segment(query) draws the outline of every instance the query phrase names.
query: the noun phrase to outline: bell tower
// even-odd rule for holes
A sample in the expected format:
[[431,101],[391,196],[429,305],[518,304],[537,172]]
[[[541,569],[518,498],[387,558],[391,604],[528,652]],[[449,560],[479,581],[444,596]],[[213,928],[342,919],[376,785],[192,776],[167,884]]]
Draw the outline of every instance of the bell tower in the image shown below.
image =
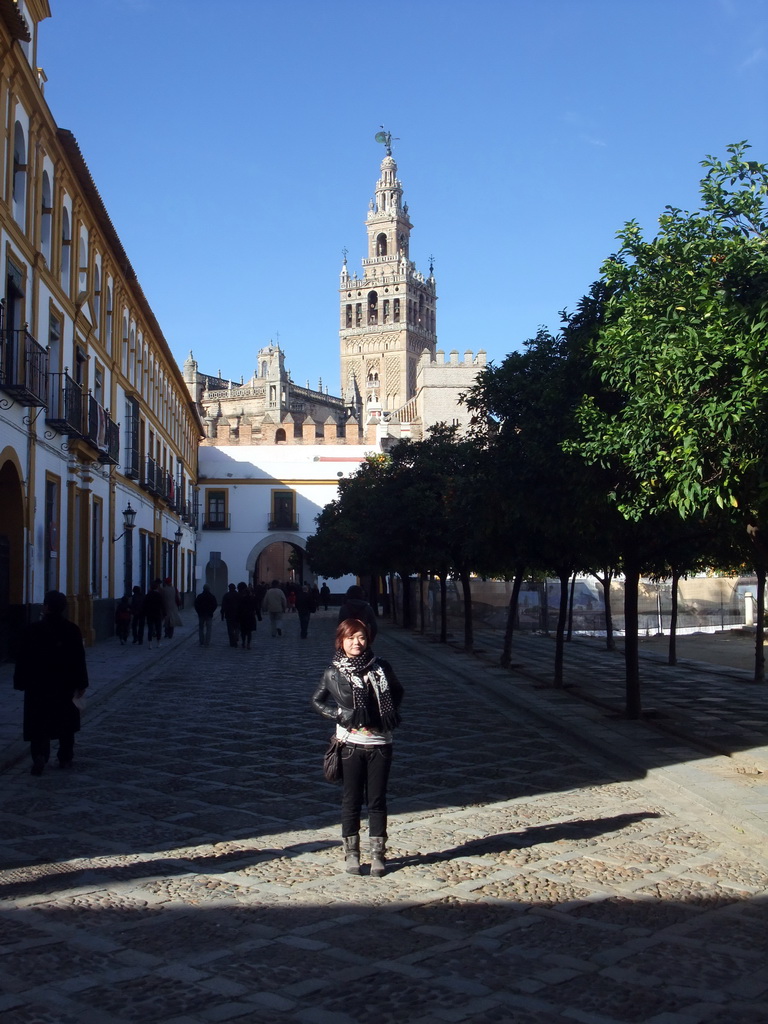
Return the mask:
[[345,254],[340,277],[340,345],[342,394],[347,405],[357,407],[362,415],[398,410],[416,394],[416,369],[425,350],[434,356],[436,347],[436,285],[431,264],[428,278],[419,272],[409,257],[411,224],[391,146],[391,133],[381,131],[375,137],[387,148],[366,220],[368,256],[362,260],[362,274],[350,275]]

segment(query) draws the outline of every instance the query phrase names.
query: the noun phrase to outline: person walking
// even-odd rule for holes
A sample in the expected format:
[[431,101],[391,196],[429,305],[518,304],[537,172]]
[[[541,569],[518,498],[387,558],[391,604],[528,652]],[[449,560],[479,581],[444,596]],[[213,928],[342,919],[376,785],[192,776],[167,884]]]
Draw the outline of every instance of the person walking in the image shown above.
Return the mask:
[[262,580],[258,584],[254,585],[253,590],[254,603],[257,621],[262,621],[262,607],[263,599],[268,589],[267,585]]
[[144,596],[140,587],[137,585],[132,588],[132,592],[130,600],[130,607],[132,616],[131,623],[131,628],[133,640],[133,644],[143,644],[143,638],[145,623],[143,608],[144,602]]
[[331,592],[327,584],[325,581],[319,591],[320,595],[320,600],[324,606],[324,610],[328,610]]
[[143,604],[143,612],[147,627],[148,649],[152,649],[153,637],[156,641],[156,647],[160,648],[164,611],[164,602],[161,590],[162,584],[159,578],[153,582],[152,587],[145,597]]
[[373,608],[366,599],[364,590],[356,584],[348,588],[339,612],[338,622],[340,623],[348,618],[354,618],[363,621],[369,627],[372,642],[375,638],[378,630],[377,618]]
[[238,593],[237,588],[233,582],[228,585],[228,591],[224,594],[221,604],[221,619],[226,622],[229,642],[230,647],[237,647],[239,634],[239,620]]
[[200,594],[195,598],[194,607],[198,616],[199,632],[199,645],[206,647],[210,645],[213,615],[219,603],[206,583]]
[[51,740],[58,739],[57,758],[61,769],[69,768],[73,760],[75,734],[80,728],[80,710],[73,700],[82,698],[89,684],[82,634],[78,626],[66,620],[66,596],[59,591],[50,591],[44,596],[42,620],[29,626],[21,639],[14,674],[14,688],[24,692],[23,737],[29,742],[32,761],[31,775],[41,775],[50,757]]
[[287,603],[285,595],[277,580],[273,580],[270,587],[265,594],[262,603],[262,612],[269,616],[271,632],[271,637],[282,636],[282,617],[287,608]]
[[387,836],[387,789],[392,757],[392,731],[400,722],[399,708],[403,697],[403,688],[389,663],[376,657],[371,646],[371,636],[367,624],[360,620],[346,619],[337,626],[333,659],[312,697],[312,704],[317,712],[336,723],[336,738],[341,744],[342,784],[342,837],[346,873],[360,874],[360,825],[363,800],[367,802],[372,876],[379,877],[385,873],[385,847]]
[[241,582],[237,588],[238,621],[241,645],[246,649],[250,649],[251,645],[252,634],[256,627],[256,618],[254,600],[246,582]]
[[164,615],[164,635],[166,639],[172,639],[175,627],[182,625],[182,621],[179,611],[179,602],[178,593],[175,587],[172,583],[171,578],[166,577],[161,589],[163,599]]
[[300,638],[307,638],[310,619],[311,614],[316,611],[316,604],[314,596],[309,585],[305,582],[296,596],[296,608],[299,620],[300,630]]
[[130,599],[128,595],[124,595],[119,601],[115,610],[115,631],[122,646],[126,643],[129,635],[132,617]]

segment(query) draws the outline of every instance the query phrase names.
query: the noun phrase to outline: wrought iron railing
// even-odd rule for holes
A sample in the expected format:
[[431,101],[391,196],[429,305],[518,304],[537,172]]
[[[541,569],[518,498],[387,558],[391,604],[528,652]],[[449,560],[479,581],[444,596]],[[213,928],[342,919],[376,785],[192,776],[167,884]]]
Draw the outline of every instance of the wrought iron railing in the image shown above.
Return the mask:
[[27,406],[46,407],[48,403],[48,353],[25,329],[7,331],[0,334],[0,389],[14,397]]
[[46,422],[54,429],[63,434],[76,437],[83,437],[83,394],[81,386],[66,372],[49,374],[49,400],[47,409]]
[[299,527],[299,519],[298,514],[294,517],[284,515],[270,516],[268,518],[268,530],[281,530],[298,531]]
[[94,397],[88,395],[88,420],[85,440],[97,450],[99,462],[117,465],[119,461],[119,426],[114,423],[106,410]]
[[227,513],[211,512],[210,509],[204,518],[202,526],[202,530],[229,530],[231,526],[231,514]]

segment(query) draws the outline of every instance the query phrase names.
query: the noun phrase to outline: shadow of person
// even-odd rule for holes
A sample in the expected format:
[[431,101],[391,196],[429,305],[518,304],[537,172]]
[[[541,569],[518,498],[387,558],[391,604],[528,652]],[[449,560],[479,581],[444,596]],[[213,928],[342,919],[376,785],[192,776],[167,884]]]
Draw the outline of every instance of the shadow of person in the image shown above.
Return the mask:
[[473,840],[441,851],[398,858],[392,857],[388,859],[388,869],[419,864],[432,864],[463,857],[503,853],[512,850],[520,850],[561,840],[589,839],[612,832],[617,832],[631,825],[644,820],[662,817],[659,812],[649,811],[623,814],[600,819],[575,819],[563,822],[532,826],[519,831],[501,833]]

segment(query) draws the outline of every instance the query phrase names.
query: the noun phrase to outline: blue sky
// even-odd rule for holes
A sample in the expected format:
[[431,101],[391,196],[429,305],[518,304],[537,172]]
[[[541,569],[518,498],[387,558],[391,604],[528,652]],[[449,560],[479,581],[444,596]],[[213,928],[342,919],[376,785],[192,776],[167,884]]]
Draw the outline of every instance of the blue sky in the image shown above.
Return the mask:
[[41,25],[38,60],[48,77],[45,95],[58,124],[74,132],[126,251],[178,361],[192,349],[203,371],[238,379],[251,374],[259,347],[278,337],[295,381],[339,393],[338,276],[345,246],[352,271],[366,252],[365,217],[384,151],[373,138],[382,123],[399,139],[392,145],[414,226],[410,254],[423,271],[434,254],[438,294],[438,344],[445,351],[483,348],[497,364],[542,325],[557,328],[559,310],[574,307],[616,245],[616,232],[634,218],[652,235],[663,206],[696,207],[701,158],[724,154],[728,143],[748,139],[754,159],[768,161],[768,0],[390,0],[385,4],[327,0],[51,0],[52,17]]

